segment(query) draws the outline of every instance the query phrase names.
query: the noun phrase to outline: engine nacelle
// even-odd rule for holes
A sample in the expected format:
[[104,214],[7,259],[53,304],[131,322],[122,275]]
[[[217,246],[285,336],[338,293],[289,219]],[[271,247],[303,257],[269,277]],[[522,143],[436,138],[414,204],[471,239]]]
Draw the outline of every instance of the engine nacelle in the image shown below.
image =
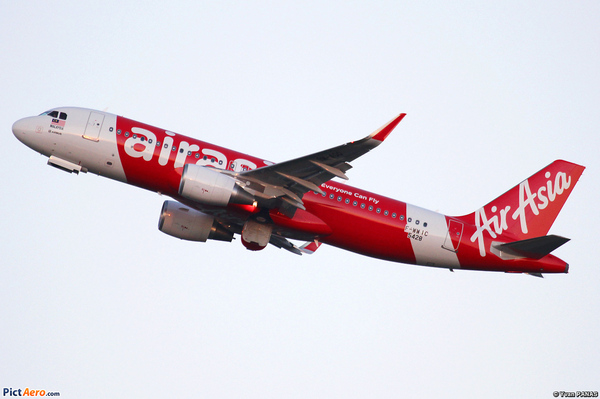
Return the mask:
[[186,164],[182,176],[179,189],[179,194],[186,198],[203,204],[219,206],[225,206],[230,203],[250,205],[254,203],[254,197],[236,184],[235,179],[231,177],[219,172],[213,168],[192,164]]
[[209,239],[224,241],[232,241],[233,237],[233,233],[225,229],[215,220],[213,216],[205,214],[175,201],[165,201],[162,208],[158,227],[160,231],[171,236],[185,240],[205,242]]

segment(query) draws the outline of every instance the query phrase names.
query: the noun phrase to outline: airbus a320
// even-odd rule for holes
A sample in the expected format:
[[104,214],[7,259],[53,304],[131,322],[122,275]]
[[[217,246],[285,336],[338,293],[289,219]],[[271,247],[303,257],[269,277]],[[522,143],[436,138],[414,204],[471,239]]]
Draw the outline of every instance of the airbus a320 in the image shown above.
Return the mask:
[[[563,160],[556,160],[489,203],[469,214],[461,216],[448,216],[331,180],[335,178],[346,180],[352,161],[380,145],[406,115],[400,114],[365,138],[288,161],[275,163],[106,112],[74,107],[61,107],[16,121],[12,128],[14,134],[23,144],[48,157],[48,164],[71,173],[90,172],[172,197],[163,204],[158,223],[159,230],[179,239],[203,242],[210,240],[232,241],[235,235],[240,235],[242,244],[249,250],[260,250],[270,244],[297,254],[313,253],[324,243],[360,254],[389,261],[444,268],[532,274],[539,277],[544,273],[568,273],[568,264],[550,253],[569,239],[547,233],[585,168]],[[305,241],[300,247],[290,240]]]

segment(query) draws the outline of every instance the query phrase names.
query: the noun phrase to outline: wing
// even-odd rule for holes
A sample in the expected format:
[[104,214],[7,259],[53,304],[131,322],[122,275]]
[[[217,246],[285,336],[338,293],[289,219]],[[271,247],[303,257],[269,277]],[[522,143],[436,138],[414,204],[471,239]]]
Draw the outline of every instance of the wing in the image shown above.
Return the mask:
[[280,212],[292,218],[297,208],[305,210],[302,198],[305,192],[312,191],[323,193],[319,186],[335,177],[339,177],[347,180],[345,172],[351,168],[350,162],[363,155],[382,143],[403,118],[406,114],[402,113],[365,138],[299,158],[244,172],[236,173],[235,177],[243,189],[256,197],[260,207],[267,208],[279,208]]

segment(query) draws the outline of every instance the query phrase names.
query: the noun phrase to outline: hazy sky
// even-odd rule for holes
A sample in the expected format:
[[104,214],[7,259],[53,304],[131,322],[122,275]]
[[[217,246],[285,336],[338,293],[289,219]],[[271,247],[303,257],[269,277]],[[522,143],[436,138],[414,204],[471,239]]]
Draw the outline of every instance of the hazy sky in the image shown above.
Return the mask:
[[[4,141],[0,171],[3,199],[0,281],[0,388],[30,388],[61,392],[62,398],[203,397],[301,398],[430,397],[551,398],[554,391],[600,390],[600,265],[597,259],[600,125],[600,4],[596,1],[412,2],[136,2],[126,0],[97,2],[55,1],[6,2],[0,15],[0,45],[3,98],[0,117]],[[441,270],[376,260],[331,247],[323,247],[314,255],[300,257],[272,247],[258,253],[247,251],[239,241],[195,243],[181,241],[158,232],[157,222],[164,197],[90,174],[70,175],[46,166],[46,159],[19,143],[10,132],[14,120],[69,104],[108,111],[274,161],[283,161],[364,137],[400,112],[409,114],[384,144],[353,163],[349,184],[447,214],[468,214],[556,159],[562,158],[588,167],[550,232],[573,239],[554,253],[570,263],[570,273],[540,279],[525,275]]]

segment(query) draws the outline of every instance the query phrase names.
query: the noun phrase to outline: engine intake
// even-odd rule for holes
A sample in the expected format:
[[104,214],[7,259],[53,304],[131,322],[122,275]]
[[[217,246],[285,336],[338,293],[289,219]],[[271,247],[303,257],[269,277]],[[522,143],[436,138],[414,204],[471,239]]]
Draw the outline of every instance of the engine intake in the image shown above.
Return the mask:
[[232,241],[234,234],[223,227],[211,216],[186,206],[176,201],[165,201],[163,205],[159,221],[158,227],[160,231],[171,236],[185,240],[205,242],[209,239],[224,241]]
[[237,185],[235,179],[220,172],[213,168],[192,164],[186,164],[182,176],[179,189],[179,194],[186,198],[208,205],[225,206],[230,203],[251,205],[254,201],[254,197]]

